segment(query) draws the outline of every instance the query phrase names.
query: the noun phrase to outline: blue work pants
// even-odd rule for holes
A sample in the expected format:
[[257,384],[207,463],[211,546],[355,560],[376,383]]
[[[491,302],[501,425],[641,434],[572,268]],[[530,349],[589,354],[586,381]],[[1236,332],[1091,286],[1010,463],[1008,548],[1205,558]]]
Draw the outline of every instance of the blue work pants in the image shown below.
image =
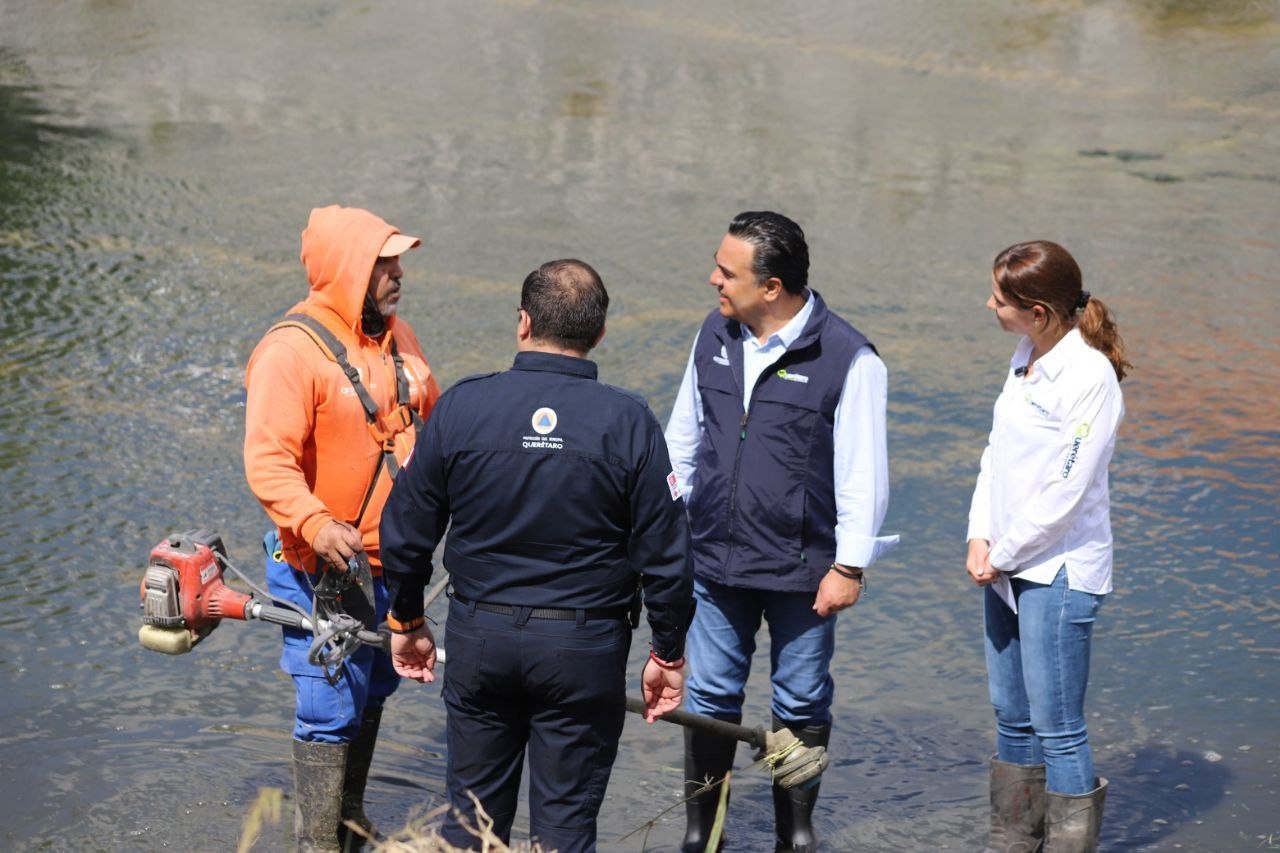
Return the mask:
[[442,828],[445,841],[460,848],[478,848],[479,840],[460,824],[455,811],[475,826],[475,809],[466,791],[474,793],[493,822],[493,832],[508,843],[515,813],[526,749],[528,754],[530,834],[546,848],[571,853],[596,849],[596,820],[609,779],[623,725],[627,659],[632,631],[624,619],[564,620],[530,618],[529,608],[517,607],[512,614],[491,613],[453,599],[450,604],[445,646],[448,656],[442,693],[447,709],[447,789],[452,809]]
[[1021,765],[1046,765],[1046,790],[1062,794],[1083,794],[1095,788],[1093,764],[1084,711],[1084,701],[1088,680],[1092,627],[1104,596],[1068,589],[1065,566],[1049,586],[1015,579],[1011,580],[1019,611],[1014,614],[990,586],[985,590],[985,645],[990,696],[997,722],[997,755],[1000,761]]
[[813,609],[815,593],[797,593],[733,587],[698,578],[693,582],[697,608],[685,645],[691,671],[686,686],[688,710],[720,719],[740,720],[746,685],[762,619],[769,624],[773,715],[791,725],[822,725],[830,722],[834,686],[829,670],[834,650],[835,615],[820,617]]
[[[280,667],[293,678],[295,690],[295,719],[293,738],[310,742],[345,743],[355,739],[366,704],[380,707],[399,685],[400,677],[395,673],[388,654],[371,646],[363,646],[345,661],[336,684],[329,684],[322,667],[308,662],[308,653],[315,636],[300,629],[284,627]],[[313,607],[312,583],[305,573],[284,562],[277,531],[271,530],[264,539],[267,589],[276,600],[291,602],[310,614]],[[379,623],[384,619],[389,606],[385,585],[380,575],[374,577],[375,610]]]

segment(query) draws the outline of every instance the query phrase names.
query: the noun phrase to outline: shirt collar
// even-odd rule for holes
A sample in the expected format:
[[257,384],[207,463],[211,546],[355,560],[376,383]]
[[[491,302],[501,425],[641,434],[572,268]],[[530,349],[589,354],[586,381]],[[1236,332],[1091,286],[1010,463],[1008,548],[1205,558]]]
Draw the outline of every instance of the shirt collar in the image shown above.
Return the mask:
[[512,369],[527,371],[560,373],[595,380],[598,374],[597,365],[588,359],[554,353],[531,351],[523,351],[516,354]]
[[770,346],[776,341],[782,344],[784,349],[789,349],[801,335],[813,314],[815,299],[813,291],[806,288],[806,302],[793,318],[787,322],[784,326],[774,333],[762,344],[757,343],[755,337],[749,334],[745,338],[754,344],[757,349],[763,349]]
[[1056,379],[1071,358],[1073,351],[1083,344],[1082,336],[1077,328],[1072,328],[1049,352],[1041,356],[1037,361],[1035,369],[1051,380]]

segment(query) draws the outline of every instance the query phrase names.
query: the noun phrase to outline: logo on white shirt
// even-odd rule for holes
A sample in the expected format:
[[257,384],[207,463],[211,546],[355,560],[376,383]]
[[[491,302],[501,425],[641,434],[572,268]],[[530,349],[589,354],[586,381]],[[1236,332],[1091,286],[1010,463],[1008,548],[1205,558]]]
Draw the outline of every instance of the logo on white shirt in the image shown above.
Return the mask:
[[1043,417],[1048,418],[1052,417],[1051,412],[1033,399],[1029,393],[1025,397],[1025,401],[1039,414]]
[[1091,430],[1091,425],[1087,422],[1083,422],[1076,428],[1071,448],[1063,466],[1061,477],[1067,479],[1078,457],[1079,449],[1083,440],[1088,437]]
[[712,361],[723,366],[729,366],[730,364],[726,347],[722,344],[719,355],[713,357]]
[[672,500],[677,500],[682,494],[679,488],[677,474],[673,471],[667,475],[666,480]]

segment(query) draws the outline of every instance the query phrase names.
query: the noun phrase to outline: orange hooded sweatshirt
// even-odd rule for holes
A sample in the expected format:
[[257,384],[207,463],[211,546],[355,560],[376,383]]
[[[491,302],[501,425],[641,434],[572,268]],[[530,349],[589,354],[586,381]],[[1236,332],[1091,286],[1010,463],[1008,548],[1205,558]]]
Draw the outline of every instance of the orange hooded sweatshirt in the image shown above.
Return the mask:
[[[268,331],[251,356],[246,371],[246,425],[244,460],[249,486],[279,530],[286,561],[296,568],[315,571],[315,556],[310,544],[320,529],[334,519],[357,525],[374,571],[380,570],[378,525],[392,482],[384,466],[382,448],[369,429],[361,403],[346,375],[306,331],[293,326]],[[311,294],[288,313],[304,313],[319,321],[346,346],[348,360],[359,372],[364,386],[378,405],[379,425],[394,431],[394,455],[402,465],[412,449],[416,431],[397,410],[395,369],[390,350],[392,338],[403,360],[410,391],[410,406],[425,420],[441,392],[410,324],[392,317],[381,340],[366,337],[361,328],[362,308],[378,253],[388,237],[400,231],[366,210],[333,206],[314,209],[302,238],[301,259],[307,271]],[[377,473],[376,486],[362,515],[361,506]]]

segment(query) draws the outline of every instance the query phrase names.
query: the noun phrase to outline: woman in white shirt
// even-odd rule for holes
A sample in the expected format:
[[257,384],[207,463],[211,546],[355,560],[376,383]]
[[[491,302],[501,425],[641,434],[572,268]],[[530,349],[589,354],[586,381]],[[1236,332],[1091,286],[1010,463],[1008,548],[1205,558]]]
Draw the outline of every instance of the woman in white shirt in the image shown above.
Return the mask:
[[1042,837],[1046,851],[1095,851],[1107,782],[1095,777],[1084,713],[1092,623],[1106,593],[1112,590],[1112,542],[1109,519],[1108,468],[1124,409],[1119,383],[1129,366],[1113,317],[1104,304],[1083,290],[1080,269],[1067,250],[1049,241],[1030,241],[1003,250],[995,260],[988,304],[1002,329],[1020,336],[999,398],[971,505],[966,568],[974,582],[985,588],[985,645],[990,694],[997,722],[997,753],[991,763],[992,850],[1038,850]]

